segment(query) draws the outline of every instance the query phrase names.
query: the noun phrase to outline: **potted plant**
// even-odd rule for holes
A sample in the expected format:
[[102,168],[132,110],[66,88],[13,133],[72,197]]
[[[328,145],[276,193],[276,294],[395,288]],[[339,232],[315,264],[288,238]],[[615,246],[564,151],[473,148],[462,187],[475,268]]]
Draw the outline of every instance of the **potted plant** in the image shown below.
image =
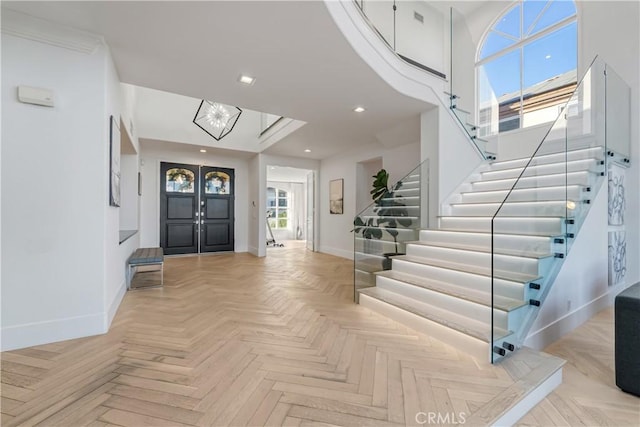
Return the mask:
[[391,252],[383,253],[384,259],[382,264],[383,270],[389,270],[391,267],[391,257],[399,255],[405,255],[399,251],[399,247],[397,239],[399,233],[397,229],[398,225],[407,227],[411,225],[411,220],[405,204],[397,199],[396,192],[402,187],[402,182],[398,182],[392,189],[388,186],[389,174],[385,169],[381,169],[377,174],[373,176],[374,179],[370,193],[375,205],[373,212],[376,215],[365,220],[358,216],[354,219],[354,232],[361,232],[362,237],[366,239],[382,239],[384,231],[393,237],[395,252]]

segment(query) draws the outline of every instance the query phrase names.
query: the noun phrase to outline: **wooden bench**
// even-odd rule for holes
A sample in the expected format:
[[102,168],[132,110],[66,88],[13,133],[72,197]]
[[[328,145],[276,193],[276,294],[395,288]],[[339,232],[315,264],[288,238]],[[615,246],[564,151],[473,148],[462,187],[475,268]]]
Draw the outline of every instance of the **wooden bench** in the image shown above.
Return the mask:
[[[141,286],[137,288],[156,287],[163,286],[163,265],[164,257],[162,248],[139,248],[132,254],[127,263],[127,271],[126,278],[128,291],[132,289],[131,285],[132,285],[133,278],[136,273],[148,273],[160,271],[160,283],[148,286]],[[158,266],[159,268],[149,270],[145,267],[149,267]],[[137,271],[139,267],[144,267],[142,271]]]

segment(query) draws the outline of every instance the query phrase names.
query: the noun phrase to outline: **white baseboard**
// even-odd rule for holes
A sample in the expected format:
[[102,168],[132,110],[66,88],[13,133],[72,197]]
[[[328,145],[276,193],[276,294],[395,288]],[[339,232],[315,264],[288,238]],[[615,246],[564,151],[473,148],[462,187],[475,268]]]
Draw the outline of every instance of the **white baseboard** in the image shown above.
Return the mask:
[[118,290],[111,303],[105,315],[104,324],[104,332],[108,331],[125,294],[126,294],[126,283],[124,280],[120,285]]
[[614,290],[612,287],[608,292],[598,297],[586,304],[560,318],[538,330],[530,334],[525,341],[524,345],[537,350],[542,350],[565,335],[584,323],[594,315],[600,311],[610,306],[613,301]]
[[340,257],[348,259],[353,260],[353,253],[354,252],[341,249],[324,246],[319,247],[319,252],[320,252]]
[[89,336],[101,334],[105,332],[104,326],[105,316],[104,312],[87,315],[55,320],[38,322],[1,328],[1,345],[0,350],[5,351],[12,350],[44,344]]

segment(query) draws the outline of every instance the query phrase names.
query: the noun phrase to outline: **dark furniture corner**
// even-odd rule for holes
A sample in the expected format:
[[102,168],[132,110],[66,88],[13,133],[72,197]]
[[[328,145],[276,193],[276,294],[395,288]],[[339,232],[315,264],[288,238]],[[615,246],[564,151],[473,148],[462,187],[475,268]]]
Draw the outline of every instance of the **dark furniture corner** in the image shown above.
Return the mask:
[[616,296],[615,301],[615,367],[616,385],[622,390],[640,397],[640,282],[629,287]]

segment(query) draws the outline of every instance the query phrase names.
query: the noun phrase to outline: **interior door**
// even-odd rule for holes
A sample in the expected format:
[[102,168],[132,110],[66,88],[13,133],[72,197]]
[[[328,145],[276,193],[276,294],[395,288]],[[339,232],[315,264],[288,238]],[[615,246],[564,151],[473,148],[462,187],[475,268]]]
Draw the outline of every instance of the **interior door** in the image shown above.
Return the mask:
[[234,169],[201,166],[202,183],[200,197],[200,252],[234,251]]
[[314,201],[315,197],[314,192],[314,170],[307,173],[306,188],[306,246],[308,250],[314,251],[314,215],[315,205]]
[[198,252],[198,209],[199,181],[198,166],[192,165],[161,162],[160,214],[160,242],[165,254],[185,254]]

